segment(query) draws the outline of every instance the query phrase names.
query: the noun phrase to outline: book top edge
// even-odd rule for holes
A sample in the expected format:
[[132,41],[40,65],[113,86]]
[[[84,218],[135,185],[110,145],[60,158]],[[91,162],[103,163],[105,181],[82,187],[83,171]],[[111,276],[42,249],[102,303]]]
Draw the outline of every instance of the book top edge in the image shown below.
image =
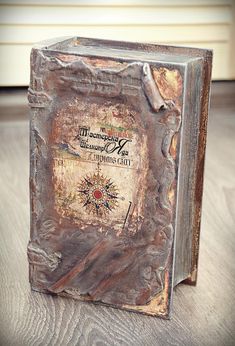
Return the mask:
[[145,43],[122,41],[107,40],[103,39],[79,37],[76,36],[72,37],[66,36],[42,41],[34,45],[34,49],[46,50],[49,52],[57,51],[65,54],[86,55],[94,55],[101,54],[111,58],[117,56],[119,51],[120,57],[123,55],[133,59],[143,56],[148,57],[153,60],[158,60],[159,56],[165,56],[169,55],[176,58],[177,62],[185,63],[191,60],[200,58],[204,59],[207,58],[211,59],[213,54],[212,50],[206,49],[187,47]]

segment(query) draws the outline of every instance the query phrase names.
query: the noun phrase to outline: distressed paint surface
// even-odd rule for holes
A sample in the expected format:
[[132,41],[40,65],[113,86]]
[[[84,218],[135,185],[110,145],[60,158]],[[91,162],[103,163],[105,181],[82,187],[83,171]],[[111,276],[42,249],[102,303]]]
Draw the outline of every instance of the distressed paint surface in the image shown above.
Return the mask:
[[183,69],[169,68],[141,61],[132,62],[74,55],[54,50],[34,49],[31,55],[31,82],[29,92],[29,103],[32,108],[31,133],[31,238],[28,250],[31,286],[34,290],[68,296],[78,299],[97,302],[152,315],[168,316],[172,289],[174,222],[176,210],[180,132],[182,119]]

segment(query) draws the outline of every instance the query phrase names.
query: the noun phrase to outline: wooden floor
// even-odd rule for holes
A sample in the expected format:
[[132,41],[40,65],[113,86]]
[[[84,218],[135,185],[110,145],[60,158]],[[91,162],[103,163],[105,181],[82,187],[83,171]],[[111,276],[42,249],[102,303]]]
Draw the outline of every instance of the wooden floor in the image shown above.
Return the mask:
[[209,124],[204,192],[199,271],[199,279],[197,287],[180,285],[175,289],[172,320],[168,321],[90,304],[31,292],[28,282],[28,269],[26,251],[29,234],[29,221],[28,176],[29,168],[28,123],[25,111],[25,89],[17,93],[0,93],[0,245],[0,345],[30,346],[35,345],[127,345],[144,346],[151,345],[224,346],[235,345],[235,170],[235,83],[220,83],[213,85],[212,105]]

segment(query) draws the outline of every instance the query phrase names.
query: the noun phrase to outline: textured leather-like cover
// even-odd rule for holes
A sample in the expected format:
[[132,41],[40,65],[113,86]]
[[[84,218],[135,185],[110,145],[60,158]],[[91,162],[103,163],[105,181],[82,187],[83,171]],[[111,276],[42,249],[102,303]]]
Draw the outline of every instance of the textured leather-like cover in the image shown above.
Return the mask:
[[[190,242],[185,263],[190,262],[190,269],[182,279],[195,280],[197,265],[201,196],[202,181],[208,94],[208,86],[210,75],[210,55],[208,51],[180,49],[149,45],[128,44],[106,41],[73,38],[34,47],[31,54],[31,81],[29,91],[29,103],[31,107],[31,169],[30,176],[31,198],[31,237],[28,249],[30,268],[30,280],[33,290],[62,295],[168,318],[173,284],[174,260],[178,226],[180,241],[184,242],[183,224],[189,223],[187,238]],[[181,148],[185,137],[187,152]],[[199,201],[198,216],[195,205]],[[199,127],[204,126],[204,136]],[[198,154],[202,157],[199,164]]]

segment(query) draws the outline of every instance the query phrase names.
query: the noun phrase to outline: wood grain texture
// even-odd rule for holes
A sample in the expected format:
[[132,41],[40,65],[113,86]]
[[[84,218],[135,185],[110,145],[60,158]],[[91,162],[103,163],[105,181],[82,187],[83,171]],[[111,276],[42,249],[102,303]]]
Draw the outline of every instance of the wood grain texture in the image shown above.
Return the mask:
[[[0,152],[0,270],[0,345],[7,345],[156,345],[199,345],[232,346],[235,342],[235,312],[233,306],[235,295],[235,265],[234,261],[235,247],[235,215],[234,211],[235,197],[235,183],[234,178],[235,162],[234,158],[235,104],[231,102],[217,104],[221,94],[222,84],[217,84],[216,89],[216,107],[212,107],[209,123],[205,178],[198,286],[195,287],[180,285],[175,289],[172,321],[168,321],[72,300],[60,297],[57,298],[31,291],[28,282],[28,268],[26,250],[29,234],[28,166],[28,121],[1,121],[0,126],[1,147]],[[230,92],[235,89],[235,84],[229,83]]]

